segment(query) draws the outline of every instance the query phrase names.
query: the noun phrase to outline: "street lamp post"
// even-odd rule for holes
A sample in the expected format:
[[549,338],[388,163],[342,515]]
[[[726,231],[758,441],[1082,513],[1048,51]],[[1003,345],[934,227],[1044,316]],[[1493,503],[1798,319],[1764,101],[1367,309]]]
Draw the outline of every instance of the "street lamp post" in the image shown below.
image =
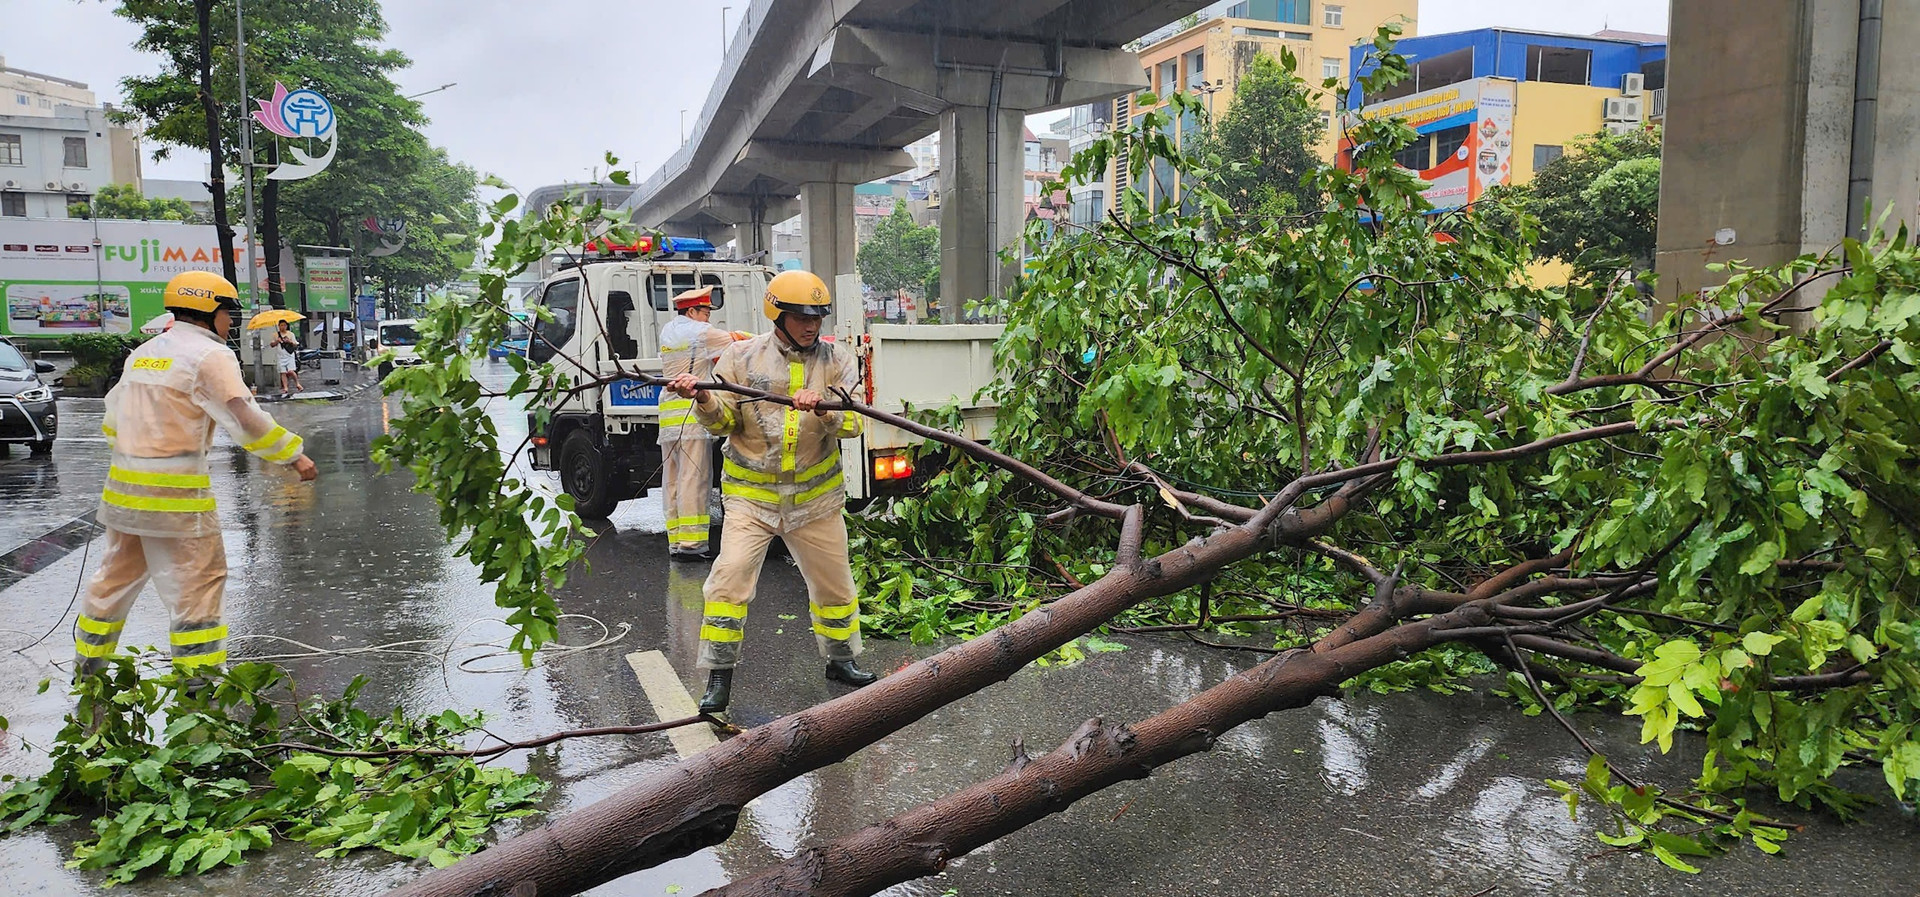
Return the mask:
[[408,95],[402,98],[410,100],[417,99],[421,97],[449,89],[454,86],[457,86],[457,82],[449,82],[438,87],[412,95]]
[[[243,4],[242,0],[235,0],[238,80],[241,97],[242,139],[241,156],[244,190],[245,217],[247,230],[246,251],[243,260],[247,266],[249,287],[249,301],[257,307],[259,299],[258,267],[255,261],[259,248],[254,199],[251,115],[246,112],[249,95],[247,80]],[[257,392],[266,384],[261,334],[257,331],[249,331],[252,335],[254,383]]]

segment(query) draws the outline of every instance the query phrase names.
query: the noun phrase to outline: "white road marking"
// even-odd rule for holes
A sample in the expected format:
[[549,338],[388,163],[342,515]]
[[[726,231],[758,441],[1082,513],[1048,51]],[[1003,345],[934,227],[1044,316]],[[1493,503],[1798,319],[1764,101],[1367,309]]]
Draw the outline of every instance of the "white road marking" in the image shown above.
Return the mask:
[[[675,670],[661,651],[652,650],[627,654],[626,659],[660,720],[676,720],[696,715],[699,711],[695,700],[682,684]],[[677,752],[683,760],[719,743],[708,725],[691,725],[670,730],[665,733]]]

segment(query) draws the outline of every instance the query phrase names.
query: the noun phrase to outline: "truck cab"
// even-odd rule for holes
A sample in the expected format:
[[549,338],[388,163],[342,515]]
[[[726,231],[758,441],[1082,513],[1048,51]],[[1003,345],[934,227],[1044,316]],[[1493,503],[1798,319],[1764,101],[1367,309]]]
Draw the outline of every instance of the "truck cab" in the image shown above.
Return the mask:
[[[562,268],[524,297],[528,309],[546,308],[551,320],[531,320],[525,355],[533,363],[555,362],[560,373],[577,382],[604,379],[627,371],[658,377],[663,372],[657,334],[673,316],[671,297],[691,288],[713,286],[713,327],[762,334],[772,327],[761,312],[761,300],[772,272],[760,265],[712,259],[713,247],[703,241],[666,237],[656,249],[648,239],[636,246],[618,248],[612,256]],[[572,495],[582,516],[605,517],[622,501],[636,498],[660,482],[661,460],[658,439],[660,387],[622,380],[562,397],[554,407],[529,413],[533,468],[559,472],[562,489]]]
[[[563,267],[524,297],[527,308],[546,308],[552,320],[533,320],[525,354],[534,363],[553,361],[576,382],[600,380],[628,371],[658,377],[662,372],[658,332],[674,315],[671,298],[688,289],[713,286],[713,327],[761,335],[772,329],[761,302],[773,270],[759,265],[713,258],[714,248],[703,241],[663,237],[658,247],[648,240],[617,256]],[[835,284],[835,316],[824,337],[853,352],[860,366],[862,386],[854,398],[891,412],[959,406],[966,436],[983,441],[991,437],[994,409],[973,397],[994,378],[992,347],[1003,329],[998,325],[868,325],[857,281],[848,275]],[[563,396],[549,409],[530,409],[531,462],[534,469],[558,471],[562,489],[572,496],[582,517],[600,518],[661,482],[661,457],[658,442],[660,388],[629,379]],[[871,421],[862,434],[842,445],[847,494],[854,503],[917,486],[929,471],[915,471],[911,450],[920,438]]]

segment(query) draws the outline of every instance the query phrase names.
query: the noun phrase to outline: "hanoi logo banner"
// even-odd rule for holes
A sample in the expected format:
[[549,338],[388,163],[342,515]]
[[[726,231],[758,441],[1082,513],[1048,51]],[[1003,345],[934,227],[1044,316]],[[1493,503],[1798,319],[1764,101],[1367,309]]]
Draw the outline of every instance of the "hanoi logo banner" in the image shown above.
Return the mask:
[[281,83],[276,82],[271,100],[255,101],[260,108],[253,113],[254,120],[270,132],[284,138],[300,140],[320,139],[326,141],[326,151],[317,158],[296,147],[288,147],[294,161],[281,164],[266,176],[270,179],[281,180],[303,179],[319,173],[330,165],[338,146],[337,122],[334,110],[329,101],[318,92],[305,88],[289,92]]

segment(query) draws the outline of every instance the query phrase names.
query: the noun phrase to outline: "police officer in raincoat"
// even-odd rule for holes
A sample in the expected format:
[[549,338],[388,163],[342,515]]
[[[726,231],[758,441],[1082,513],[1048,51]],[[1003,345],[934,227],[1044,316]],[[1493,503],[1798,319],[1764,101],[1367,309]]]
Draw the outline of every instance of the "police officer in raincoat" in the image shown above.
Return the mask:
[[126,360],[121,381],[107,394],[103,430],[111,449],[111,464],[96,518],[105,529],[105,549],[98,569],[89,581],[76,630],[76,678],[101,671],[114,650],[133,601],[150,580],[169,609],[171,653],[176,668],[185,671],[222,666],[227,658],[223,603],[227,573],[226,554],[210,482],[208,457],[216,426],[225,430],[234,442],[268,463],[289,466],[308,482],[318,477],[314,463],[303,454],[303,441],[259,408],[225,339],[240,311],[236,288],[222,276],[206,271],[187,271],[169,280],[162,303],[176,318],[171,328],[140,346]]
[[[693,400],[674,396],[660,402],[659,444],[662,450],[663,500],[670,556],[675,559],[696,559],[708,557],[709,514],[708,505],[711,480],[710,435],[695,418]],[[716,358],[736,339],[734,334],[714,328],[710,322],[713,309],[712,286],[682,292],[672,300],[678,314],[661,329],[659,340],[664,377],[671,379],[689,373],[697,380],[710,379]]]
[[787,271],[770,281],[762,307],[774,331],[729,346],[713,368],[715,378],[793,398],[793,406],[744,399],[736,393],[697,390],[691,373],[675,377],[668,389],[693,402],[694,417],[711,433],[725,437],[722,476],[724,517],[721,549],[705,585],[699,666],[711,672],[700,710],[714,714],[729,705],[733,670],[739,661],[746,617],[768,546],[776,535],[786,543],[808,586],[812,628],[829,679],[860,687],[879,679],[854,663],[862,649],[857,596],[849,562],[840,440],[859,435],[862,419],[855,413],[819,409],[833,389],[852,390],[858,383],[858,365],[850,352],[820,339],[821,323],[832,311],[829,291],[819,276],[803,271]]

